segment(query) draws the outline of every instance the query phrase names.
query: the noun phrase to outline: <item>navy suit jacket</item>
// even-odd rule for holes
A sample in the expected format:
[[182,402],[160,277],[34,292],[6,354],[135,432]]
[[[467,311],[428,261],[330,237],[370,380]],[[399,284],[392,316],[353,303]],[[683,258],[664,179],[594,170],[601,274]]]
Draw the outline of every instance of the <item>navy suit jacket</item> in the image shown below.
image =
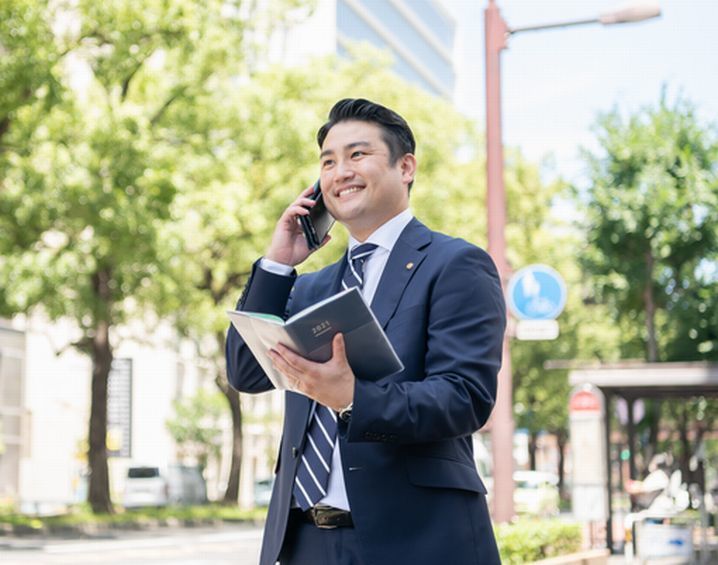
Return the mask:
[[[505,325],[505,307],[498,273],[488,254],[465,241],[433,232],[414,218],[403,231],[389,257],[371,307],[406,368],[402,372],[380,380],[356,380],[350,424],[340,421],[338,433],[347,495],[364,560],[368,565],[427,564],[485,564],[500,563],[485,500],[486,490],[477,473],[473,457],[472,434],[487,421],[495,401]],[[274,565],[282,546],[292,497],[292,487],[307,428],[312,401],[300,394],[286,391],[284,428],[262,549],[260,565]],[[317,272],[299,276],[281,277],[255,267],[238,308],[288,316],[339,291],[345,259]],[[227,341],[228,381],[239,391],[253,393],[270,390],[272,385],[234,329],[230,328]]]

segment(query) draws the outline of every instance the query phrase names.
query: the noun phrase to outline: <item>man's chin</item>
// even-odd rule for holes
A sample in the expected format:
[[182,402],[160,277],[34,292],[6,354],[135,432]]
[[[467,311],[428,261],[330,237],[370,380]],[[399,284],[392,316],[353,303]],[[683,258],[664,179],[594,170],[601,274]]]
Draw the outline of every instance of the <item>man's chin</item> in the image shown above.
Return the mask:
[[341,223],[345,224],[362,216],[362,211],[361,207],[352,203],[353,204],[345,203],[348,205],[344,206],[340,205],[336,209],[332,214],[337,221]]

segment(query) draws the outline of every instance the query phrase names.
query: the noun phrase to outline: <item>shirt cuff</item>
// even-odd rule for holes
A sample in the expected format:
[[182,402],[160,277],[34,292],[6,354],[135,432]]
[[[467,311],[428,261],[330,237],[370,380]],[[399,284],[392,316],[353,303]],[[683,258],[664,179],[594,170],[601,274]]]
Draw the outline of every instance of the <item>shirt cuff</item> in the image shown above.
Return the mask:
[[290,276],[293,271],[293,267],[265,258],[260,259],[259,267],[268,272],[271,273],[282,276]]

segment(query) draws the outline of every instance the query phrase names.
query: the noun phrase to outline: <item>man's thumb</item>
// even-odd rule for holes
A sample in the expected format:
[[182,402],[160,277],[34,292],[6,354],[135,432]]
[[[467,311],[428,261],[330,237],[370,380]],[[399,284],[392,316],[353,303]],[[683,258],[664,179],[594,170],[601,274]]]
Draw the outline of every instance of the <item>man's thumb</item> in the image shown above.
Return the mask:
[[339,358],[346,359],[346,354],[345,343],[344,338],[342,333],[337,333],[333,339],[333,359]]

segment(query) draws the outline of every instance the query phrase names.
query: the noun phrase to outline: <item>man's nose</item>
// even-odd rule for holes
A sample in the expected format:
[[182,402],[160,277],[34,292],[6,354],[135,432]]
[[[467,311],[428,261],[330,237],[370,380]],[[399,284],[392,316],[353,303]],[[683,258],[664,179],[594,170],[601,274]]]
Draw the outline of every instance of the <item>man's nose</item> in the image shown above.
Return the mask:
[[353,177],[354,171],[351,163],[345,160],[341,160],[337,163],[336,172],[337,176],[339,180],[344,180]]

